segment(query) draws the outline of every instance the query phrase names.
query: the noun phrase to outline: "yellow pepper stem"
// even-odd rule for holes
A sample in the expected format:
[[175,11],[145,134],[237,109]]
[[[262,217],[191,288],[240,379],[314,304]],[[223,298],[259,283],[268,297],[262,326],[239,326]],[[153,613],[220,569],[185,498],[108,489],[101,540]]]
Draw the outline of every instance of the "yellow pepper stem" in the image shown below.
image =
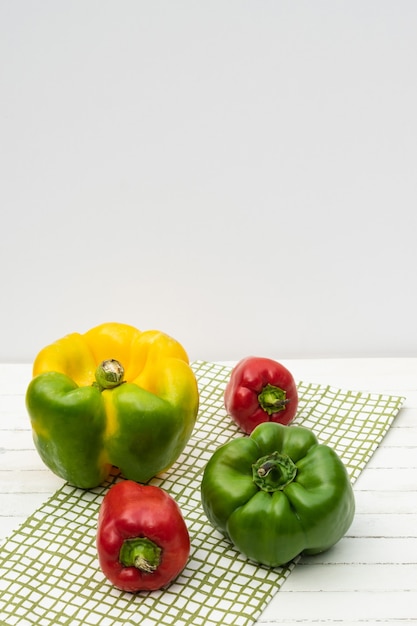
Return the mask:
[[96,368],[95,375],[96,383],[101,390],[106,389],[111,389],[123,383],[124,369],[121,363],[115,359],[109,359],[104,361]]

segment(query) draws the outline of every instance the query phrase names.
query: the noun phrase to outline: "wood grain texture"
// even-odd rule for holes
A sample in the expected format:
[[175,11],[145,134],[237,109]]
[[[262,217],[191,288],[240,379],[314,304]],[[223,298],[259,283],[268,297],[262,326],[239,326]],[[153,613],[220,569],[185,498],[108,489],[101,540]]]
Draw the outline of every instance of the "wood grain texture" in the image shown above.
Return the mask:
[[[401,359],[328,359],[283,361],[298,380],[336,386],[340,388],[406,396],[406,401],[389,432],[355,484],[357,510],[353,524],[344,538],[329,551],[315,557],[303,558],[259,618],[258,624],[265,626],[288,624],[335,624],[342,626],[357,624],[402,626],[409,623],[417,623],[417,358]],[[24,400],[31,369],[29,364],[1,364],[0,369],[0,540],[4,539],[39,506],[62,485],[62,481],[44,467],[33,445]]]

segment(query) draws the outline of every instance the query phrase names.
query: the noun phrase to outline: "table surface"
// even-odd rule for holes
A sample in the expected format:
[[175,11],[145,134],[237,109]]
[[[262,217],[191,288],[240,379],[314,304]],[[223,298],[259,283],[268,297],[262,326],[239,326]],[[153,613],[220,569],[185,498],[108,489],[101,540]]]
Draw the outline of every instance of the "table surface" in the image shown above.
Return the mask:
[[[354,521],[346,536],[331,550],[317,557],[301,560],[281,589],[262,613],[257,624],[267,625],[304,623],[313,624],[372,624],[396,626],[417,622],[417,358],[352,358],[338,359],[279,360],[293,373],[296,380],[330,385],[353,390],[405,396],[406,400],[392,427],[354,486],[357,507]],[[31,366],[27,364],[0,364],[0,490],[2,505],[0,513],[0,541],[5,538],[64,483],[42,464],[34,447],[24,401],[25,391],[31,375]]]

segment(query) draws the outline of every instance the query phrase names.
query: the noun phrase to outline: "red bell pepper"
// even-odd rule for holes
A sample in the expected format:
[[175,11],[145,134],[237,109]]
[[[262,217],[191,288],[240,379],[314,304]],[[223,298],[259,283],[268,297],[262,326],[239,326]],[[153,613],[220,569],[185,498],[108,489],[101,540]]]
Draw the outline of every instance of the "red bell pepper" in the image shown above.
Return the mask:
[[145,590],[156,590],[166,586],[178,576],[186,565],[190,551],[190,541],[187,527],[177,503],[168,493],[158,487],[150,485],[142,485],[130,480],[123,480],[110,488],[103,500],[99,512],[96,542],[100,567],[107,579],[116,587],[124,591],[135,592]]
[[297,411],[298,403],[298,396],[296,384],[290,371],[281,364],[271,359],[251,356],[243,359],[233,368],[228,382],[225,389],[224,400],[226,411],[246,434],[250,434],[257,425],[269,421],[276,422],[286,425],[292,421]]

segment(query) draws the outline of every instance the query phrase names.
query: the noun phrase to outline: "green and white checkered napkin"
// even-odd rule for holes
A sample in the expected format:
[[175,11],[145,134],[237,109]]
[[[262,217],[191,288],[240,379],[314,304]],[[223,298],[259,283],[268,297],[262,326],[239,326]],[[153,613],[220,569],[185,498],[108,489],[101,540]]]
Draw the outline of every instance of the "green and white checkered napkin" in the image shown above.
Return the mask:
[[[217,447],[242,434],[224,411],[223,391],[230,374],[230,367],[199,361],[193,364],[200,388],[200,410],[195,430],[183,454],[169,471],[150,482],[169,492],[179,504],[189,529],[192,547],[189,562],[177,580],[164,590],[131,594],[118,591],[105,579],[98,565],[95,542],[98,511],[103,497],[110,485],[121,479],[115,474],[109,482],[98,488],[86,491],[64,485],[17,529],[3,545],[0,552],[0,621],[4,625],[35,626],[122,626],[126,624],[146,626],[214,626],[223,625],[246,626],[253,624],[292,571],[296,562],[281,568],[269,569],[250,562],[233,548],[207,521],[200,501],[200,484],[204,467]],[[327,386],[299,383],[299,410],[294,423],[311,428],[322,442],[332,446],[343,459],[353,482],[358,477],[392,423],[405,398],[340,390]]]

